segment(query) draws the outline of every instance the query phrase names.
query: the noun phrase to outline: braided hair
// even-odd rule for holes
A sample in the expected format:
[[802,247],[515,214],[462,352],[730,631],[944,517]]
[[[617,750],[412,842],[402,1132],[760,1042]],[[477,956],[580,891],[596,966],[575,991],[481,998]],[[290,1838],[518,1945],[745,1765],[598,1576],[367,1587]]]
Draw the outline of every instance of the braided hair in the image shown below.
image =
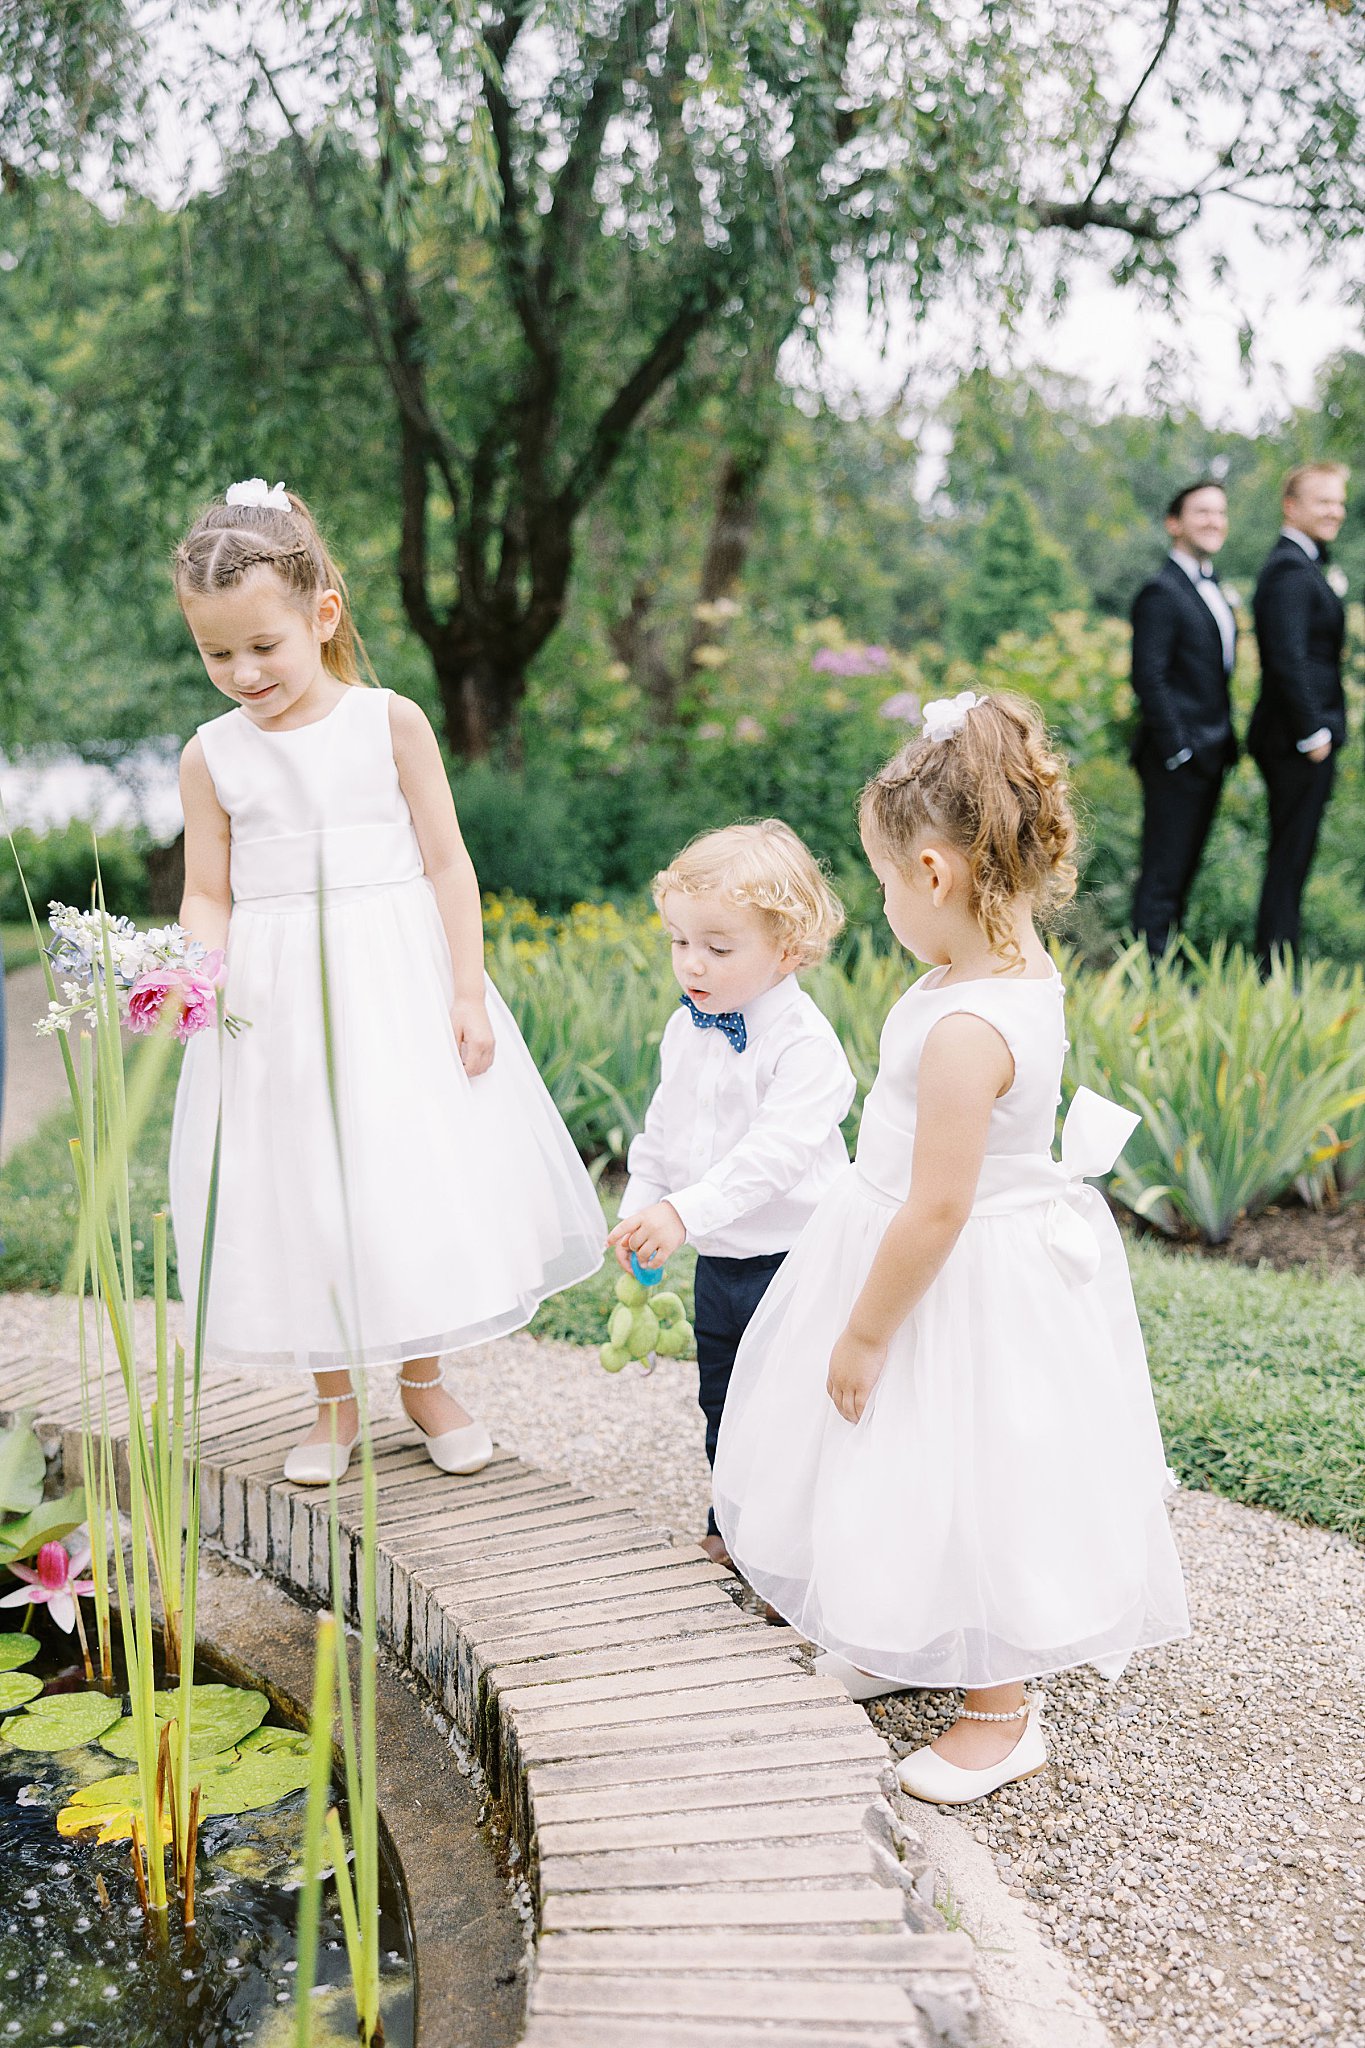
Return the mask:
[[1003,692],[977,702],[958,729],[943,739],[913,739],[864,787],[859,805],[863,834],[882,848],[895,866],[907,868],[925,834],[940,834],[966,858],[969,874],[969,905],[995,954],[1015,966],[1023,961],[1013,934],[1012,905],[1022,895],[1041,918],[1061,908],[1075,894],[1077,829],[1070,805],[1064,762],[1051,748],[1043,720],[1032,702]]
[[287,506],[267,504],[232,504],[217,499],[202,512],[173,555],[172,570],[177,598],[235,588],[257,569],[267,568],[279,579],[292,603],[309,611],[323,591],[334,590],[341,600],[341,615],[335,633],[322,646],[322,664],[337,681],[355,686],[375,676],[355,625],[346,584],[305,501],[290,491]]

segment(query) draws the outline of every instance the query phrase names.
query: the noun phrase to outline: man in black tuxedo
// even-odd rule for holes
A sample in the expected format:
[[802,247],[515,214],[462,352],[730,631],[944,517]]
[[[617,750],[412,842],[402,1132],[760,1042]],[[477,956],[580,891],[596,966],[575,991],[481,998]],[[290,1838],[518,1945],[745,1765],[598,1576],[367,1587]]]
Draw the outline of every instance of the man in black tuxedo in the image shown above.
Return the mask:
[[1299,949],[1301,900],[1346,732],[1341,667],[1345,609],[1327,575],[1329,547],[1345,519],[1347,470],[1340,464],[1320,462],[1294,468],[1284,482],[1282,532],[1263,566],[1254,595],[1254,616],[1262,670],[1261,689],[1248,732],[1248,747],[1266,782],[1270,827],[1265,875],[1256,928],[1256,950],[1264,970],[1277,952]]
[[1236,656],[1236,615],[1214,576],[1212,559],[1227,538],[1227,500],[1220,484],[1207,479],[1187,486],[1172,499],[1164,521],[1173,546],[1160,572],[1140,589],[1133,606],[1132,683],[1141,716],[1131,755],[1143,787],[1144,808],[1140,868],[1131,921],[1155,958],[1163,954],[1181,920],[1227,772],[1239,754],[1230,715],[1229,682]]

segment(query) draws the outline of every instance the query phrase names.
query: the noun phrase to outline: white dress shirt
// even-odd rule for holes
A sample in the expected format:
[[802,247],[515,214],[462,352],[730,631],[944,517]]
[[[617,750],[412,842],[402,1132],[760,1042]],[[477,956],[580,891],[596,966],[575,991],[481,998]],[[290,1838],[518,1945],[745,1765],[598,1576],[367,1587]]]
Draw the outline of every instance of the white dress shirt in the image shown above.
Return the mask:
[[789,1250],[827,1189],[849,1163],[840,1127],[855,1094],[855,1078],[833,1028],[791,973],[744,1008],[747,1048],[739,1053],[717,1028],[698,1028],[682,1005],[668,1022],[661,1041],[661,1079],[628,1156],[630,1176],[620,1204],[622,1218],[662,1199],[672,1203],[698,1252],[716,1257],[748,1257]]
[[[1280,529],[1282,536],[1291,540],[1301,547],[1311,560],[1316,562],[1319,558],[1319,547],[1307,534],[1287,524]],[[1306,754],[1314,751],[1323,744],[1330,742],[1331,734],[1329,728],[1321,727],[1314,733],[1296,743],[1297,750]]]
[[1236,622],[1234,613],[1225,595],[1213,577],[1203,577],[1200,560],[1183,549],[1178,547],[1171,550],[1171,558],[1189,577],[1217,624],[1222,643],[1225,672],[1230,675],[1235,662],[1236,640]]

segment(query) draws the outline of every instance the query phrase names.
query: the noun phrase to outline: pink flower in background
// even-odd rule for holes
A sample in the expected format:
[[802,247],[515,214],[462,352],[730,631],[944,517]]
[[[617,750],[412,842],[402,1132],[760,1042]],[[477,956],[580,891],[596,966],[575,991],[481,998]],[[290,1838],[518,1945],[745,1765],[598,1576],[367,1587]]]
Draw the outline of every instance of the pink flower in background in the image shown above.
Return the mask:
[[812,658],[811,667],[814,672],[835,674],[847,677],[865,676],[880,673],[888,667],[890,658],[887,649],[877,645],[851,645],[841,649],[821,648]]
[[919,700],[913,692],[902,691],[882,702],[878,707],[879,715],[887,719],[913,723],[919,720],[922,711]]
[[11,1572],[26,1583],[0,1600],[0,1607],[46,1604],[53,1619],[62,1630],[70,1634],[76,1621],[76,1597],[94,1594],[93,1582],[77,1576],[90,1561],[91,1551],[88,1543],[83,1543],[75,1553],[69,1553],[62,1543],[54,1541],[43,1545],[38,1552],[35,1569],[16,1563],[9,1566]]
[[128,1000],[128,1025],[131,1032],[142,1034],[155,1028],[168,1001],[176,1005],[175,1035],[182,1042],[216,1022],[216,988],[222,977],[223,953],[215,952],[208,955],[197,969],[158,968],[141,975],[131,988]]

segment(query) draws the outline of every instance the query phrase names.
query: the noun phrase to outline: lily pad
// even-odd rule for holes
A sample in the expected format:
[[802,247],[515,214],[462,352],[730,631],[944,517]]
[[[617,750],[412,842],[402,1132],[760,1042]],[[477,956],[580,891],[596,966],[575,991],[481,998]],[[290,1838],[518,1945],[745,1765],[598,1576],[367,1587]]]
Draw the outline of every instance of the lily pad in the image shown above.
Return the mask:
[[0,1714],[6,1714],[26,1705],[31,1700],[39,1696],[43,1688],[42,1680],[29,1674],[10,1671],[0,1671]]
[[38,1654],[39,1644],[36,1635],[20,1632],[0,1633],[0,1673],[12,1672],[29,1663]]
[[[190,1756],[196,1762],[234,1747],[258,1727],[270,1707],[266,1694],[213,1682],[193,1686]],[[127,1715],[100,1737],[102,1747],[114,1756],[127,1760],[136,1759],[133,1717]],[[179,1713],[179,1693],[167,1690],[154,1694],[154,1705],[158,1726]]]
[[261,1726],[244,1738],[238,1746],[241,1754],[256,1753],[271,1756],[301,1757],[311,1755],[311,1738],[307,1732],[286,1728]]
[[97,1739],[121,1716],[120,1702],[97,1692],[52,1695],[39,1700],[5,1725],[5,1736],[9,1743],[21,1749],[52,1753],[83,1746]]
[[[310,1773],[309,1758],[299,1755],[272,1756],[258,1752],[241,1755],[234,1752],[209,1758],[192,1776],[201,1786],[200,1819],[240,1814],[272,1807],[306,1786]],[[143,1813],[140,1779],[132,1772],[82,1786],[73,1792],[57,1818],[58,1833],[67,1837],[97,1828],[100,1843],[130,1838],[132,1817]]]

